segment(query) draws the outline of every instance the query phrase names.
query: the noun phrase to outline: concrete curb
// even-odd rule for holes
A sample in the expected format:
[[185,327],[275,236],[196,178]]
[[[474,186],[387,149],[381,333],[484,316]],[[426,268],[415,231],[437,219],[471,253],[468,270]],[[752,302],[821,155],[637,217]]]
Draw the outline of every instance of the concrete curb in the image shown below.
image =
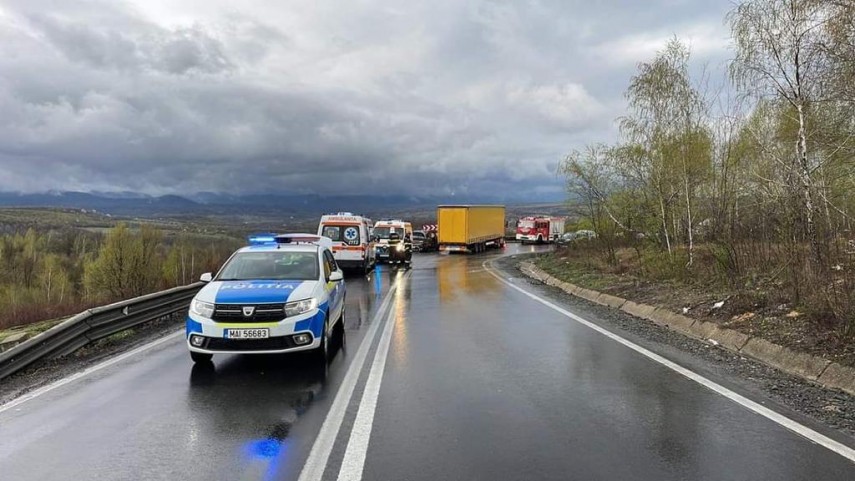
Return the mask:
[[635,317],[646,320],[681,333],[687,336],[711,343],[733,352],[750,357],[789,374],[820,384],[828,388],[839,389],[855,396],[855,369],[835,363],[820,357],[798,352],[757,337],[753,337],[738,331],[721,327],[714,323],[696,320],[660,307],[638,303],[615,296],[584,288],[558,280],[530,262],[521,262],[520,269],[523,273],[548,285],[557,287],[567,293],[597,304],[620,310]]
[[627,300],[621,308],[622,311],[633,316],[650,321],[652,321],[652,314],[657,309],[653,306],[642,304],[638,304],[632,301]]
[[793,351],[784,347],[756,337],[750,339],[740,352],[764,361],[773,366],[785,371],[813,381],[817,380],[831,362],[825,359]]

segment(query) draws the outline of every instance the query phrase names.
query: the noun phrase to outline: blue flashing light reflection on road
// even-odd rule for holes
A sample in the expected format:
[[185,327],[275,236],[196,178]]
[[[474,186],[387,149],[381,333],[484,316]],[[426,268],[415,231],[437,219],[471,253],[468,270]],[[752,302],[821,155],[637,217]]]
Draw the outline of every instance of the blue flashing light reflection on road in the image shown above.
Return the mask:
[[265,473],[262,479],[265,481],[270,480],[279,479],[279,475],[280,467],[287,457],[288,445],[288,441],[274,438],[266,438],[248,441],[243,447],[243,453],[246,459],[266,465]]
[[374,280],[375,296],[379,298],[382,294],[382,266],[378,263],[376,263],[375,266]]
[[253,440],[247,443],[244,448],[246,455],[251,458],[260,459],[271,459],[277,457],[282,450],[284,444],[280,441],[275,439],[267,438],[268,439]]

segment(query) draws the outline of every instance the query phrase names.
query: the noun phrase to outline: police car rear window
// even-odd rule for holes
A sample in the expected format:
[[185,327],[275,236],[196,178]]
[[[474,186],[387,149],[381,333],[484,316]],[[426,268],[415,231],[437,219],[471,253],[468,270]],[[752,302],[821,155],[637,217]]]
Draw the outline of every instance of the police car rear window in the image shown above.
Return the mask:
[[311,252],[274,252],[243,252],[235,254],[223,268],[218,277],[218,281],[273,280],[317,280],[319,276],[319,264],[317,253]]

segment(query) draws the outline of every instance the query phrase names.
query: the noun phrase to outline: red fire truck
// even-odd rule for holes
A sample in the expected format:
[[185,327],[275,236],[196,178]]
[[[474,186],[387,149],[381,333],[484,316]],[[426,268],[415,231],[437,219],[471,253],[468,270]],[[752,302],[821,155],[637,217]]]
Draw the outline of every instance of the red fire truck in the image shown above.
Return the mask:
[[553,242],[559,238],[564,232],[565,224],[565,218],[561,217],[543,216],[528,216],[520,219],[517,224],[516,235],[516,239],[522,243],[531,242],[541,243],[548,242]]

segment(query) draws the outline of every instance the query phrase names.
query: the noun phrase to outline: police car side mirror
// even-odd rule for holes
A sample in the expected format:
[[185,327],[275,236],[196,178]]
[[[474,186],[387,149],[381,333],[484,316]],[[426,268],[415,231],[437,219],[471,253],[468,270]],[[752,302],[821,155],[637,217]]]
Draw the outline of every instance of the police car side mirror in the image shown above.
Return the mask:
[[207,273],[203,273],[200,277],[200,281],[205,283],[213,281],[212,280],[212,273],[208,272]]
[[329,282],[339,282],[343,280],[343,273],[339,270],[331,272],[331,273],[329,277]]

